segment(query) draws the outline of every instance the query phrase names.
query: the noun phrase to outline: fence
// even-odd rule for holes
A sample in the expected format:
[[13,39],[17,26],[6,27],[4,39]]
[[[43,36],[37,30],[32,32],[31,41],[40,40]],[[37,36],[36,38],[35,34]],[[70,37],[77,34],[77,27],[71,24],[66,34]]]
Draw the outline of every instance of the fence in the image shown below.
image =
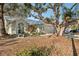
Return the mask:
[[70,33],[68,34],[63,35],[67,38],[72,39],[79,39],[79,35],[77,34]]

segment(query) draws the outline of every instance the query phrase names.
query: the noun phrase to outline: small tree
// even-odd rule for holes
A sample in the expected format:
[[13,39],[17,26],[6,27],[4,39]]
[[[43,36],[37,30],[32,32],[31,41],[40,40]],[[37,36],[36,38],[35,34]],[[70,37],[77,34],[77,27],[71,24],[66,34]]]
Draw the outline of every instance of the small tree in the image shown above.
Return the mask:
[[5,26],[3,14],[4,12],[3,13],[4,4],[2,3],[0,3],[0,36],[4,36],[6,32],[5,30]]

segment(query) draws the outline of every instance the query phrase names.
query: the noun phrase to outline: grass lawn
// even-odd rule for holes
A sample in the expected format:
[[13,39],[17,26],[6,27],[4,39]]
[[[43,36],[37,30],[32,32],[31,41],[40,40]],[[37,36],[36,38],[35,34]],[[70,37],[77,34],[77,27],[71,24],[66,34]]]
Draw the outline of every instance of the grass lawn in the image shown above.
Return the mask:
[[[49,47],[47,48],[52,47],[52,49],[50,55],[54,56],[58,56],[62,55],[62,56],[66,55],[71,56],[69,55],[73,55],[74,51],[72,41],[71,39],[67,39],[63,37],[58,36],[60,37],[58,37],[54,35],[51,36],[50,37],[48,36],[40,36],[42,37],[36,36],[32,36],[31,38],[31,36],[23,38],[17,38],[11,39],[13,38],[8,39],[0,40],[0,55],[4,55],[3,56],[5,55],[10,56],[8,55],[13,56],[14,56],[18,53],[16,52],[20,52],[24,50],[25,49],[30,49],[32,47]],[[79,44],[79,40],[74,40],[75,50],[76,48],[77,55],[79,55],[79,46],[78,48]]]

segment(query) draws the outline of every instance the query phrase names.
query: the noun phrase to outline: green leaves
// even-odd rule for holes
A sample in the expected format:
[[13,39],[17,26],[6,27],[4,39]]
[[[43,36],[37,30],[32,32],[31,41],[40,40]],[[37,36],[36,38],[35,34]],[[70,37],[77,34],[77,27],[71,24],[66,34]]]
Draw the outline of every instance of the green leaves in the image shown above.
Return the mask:
[[4,7],[5,14],[8,16],[8,15],[12,16],[19,15],[24,16],[28,16],[32,7],[30,3],[26,3],[22,4],[18,3],[13,3],[11,4],[10,2],[9,4],[5,4]]
[[72,10],[77,4],[78,3],[74,3],[74,4],[70,9]]
[[21,52],[16,54],[18,56],[46,56],[50,55],[51,51],[52,48],[43,47],[37,48],[38,47],[34,47],[28,50],[24,49],[25,50]]
[[[48,10],[47,7],[45,3],[36,3],[32,5],[32,10],[38,14],[37,16],[32,15],[33,17],[35,17],[41,20],[43,19],[42,13],[46,12]],[[37,16],[39,16],[37,17]]]
[[70,8],[65,7],[67,6],[63,6],[63,9],[67,12],[64,13],[64,17],[68,17],[67,16],[71,17],[76,14],[74,13],[75,12],[71,10],[78,4],[76,3]]

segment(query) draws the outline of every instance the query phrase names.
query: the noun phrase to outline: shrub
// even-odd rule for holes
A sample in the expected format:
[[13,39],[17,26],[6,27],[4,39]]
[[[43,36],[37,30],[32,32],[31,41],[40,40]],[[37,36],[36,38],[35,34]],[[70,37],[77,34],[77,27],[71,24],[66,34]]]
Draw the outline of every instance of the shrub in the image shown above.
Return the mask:
[[45,34],[41,32],[40,33],[36,32],[31,32],[32,34],[32,36],[38,36],[42,34]]
[[44,47],[40,47],[40,48],[35,47],[33,48],[32,48],[28,50],[25,49],[25,50],[21,52],[16,54],[18,56],[46,56],[50,55],[51,49],[51,48]]

